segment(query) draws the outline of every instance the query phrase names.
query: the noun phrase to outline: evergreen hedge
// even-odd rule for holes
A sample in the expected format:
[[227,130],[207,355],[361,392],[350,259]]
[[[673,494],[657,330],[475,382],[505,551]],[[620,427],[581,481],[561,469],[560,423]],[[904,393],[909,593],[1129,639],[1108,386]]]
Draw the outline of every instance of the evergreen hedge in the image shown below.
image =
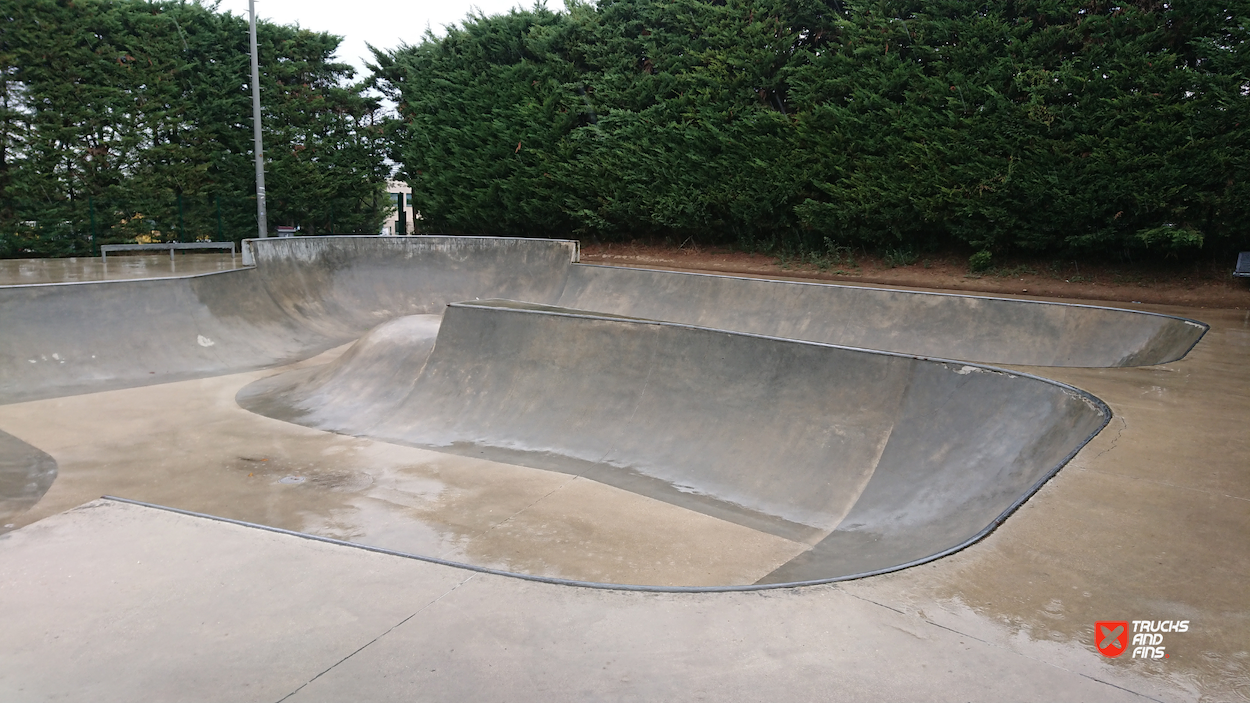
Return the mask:
[[419,44],[375,53],[376,84],[400,106],[391,137],[392,155],[412,187],[426,230],[613,239],[652,235],[699,242],[814,249],[855,245],[916,250],[955,244],[977,251],[1140,255],[1225,250],[1248,246],[1250,122],[1250,3],[1040,0],[1010,2],[807,0],[602,0],[592,5],[572,1],[562,13],[537,8],[493,17],[472,16],[441,39],[428,34]]

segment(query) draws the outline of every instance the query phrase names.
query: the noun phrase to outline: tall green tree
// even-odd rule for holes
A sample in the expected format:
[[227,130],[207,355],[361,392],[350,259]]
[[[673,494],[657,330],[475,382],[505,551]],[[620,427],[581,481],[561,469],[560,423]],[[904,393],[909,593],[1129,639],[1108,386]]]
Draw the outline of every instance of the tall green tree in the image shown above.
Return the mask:
[[[247,21],[208,4],[176,2],[34,0],[5,6],[0,54],[4,61],[3,162],[0,173],[0,255],[63,255],[90,251],[92,232],[103,242],[155,236],[165,238],[250,237],[256,230]],[[383,120],[378,99],[367,97],[364,82],[351,83],[354,69],[333,59],[338,37],[262,22],[258,27],[271,224],[302,225],[305,230],[377,232],[387,207],[383,195],[390,169],[385,160]]]

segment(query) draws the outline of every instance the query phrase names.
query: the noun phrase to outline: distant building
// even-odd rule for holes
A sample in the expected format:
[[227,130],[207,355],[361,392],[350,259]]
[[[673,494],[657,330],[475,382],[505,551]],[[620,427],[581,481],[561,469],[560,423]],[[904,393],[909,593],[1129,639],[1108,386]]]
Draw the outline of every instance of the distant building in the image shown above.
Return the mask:
[[400,181],[388,181],[387,190],[391,202],[392,212],[384,222],[381,234],[386,235],[410,235],[420,233],[417,224],[420,219],[420,215],[413,206],[410,186]]

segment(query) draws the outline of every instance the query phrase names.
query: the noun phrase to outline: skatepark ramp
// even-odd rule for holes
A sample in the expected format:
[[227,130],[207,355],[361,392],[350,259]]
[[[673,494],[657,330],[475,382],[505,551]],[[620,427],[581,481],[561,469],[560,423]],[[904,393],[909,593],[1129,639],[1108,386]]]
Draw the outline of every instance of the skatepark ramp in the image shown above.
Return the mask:
[[407,318],[382,325],[327,368],[290,372],[246,386],[236,398],[243,407],[274,417],[323,429],[578,475],[808,545],[809,549],[765,578],[762,583],[812,582],[888,570],[929,559],[973,541],[1007,515],[1107,423],[1111,414],[1101,402],[1071,387],[986,367],[507,301],[452,303],[437,331],[426,317]]
[[580,265],[577,242],[479,237],[312,237],[248,241],[247,248],[256,268],[182,277],[0,287],[0,403],[210,376],[296,361],[352,340],[388,319],[422,313],[440,314],[448,302],[500,298],[820,342],[988,363],[1048,366],[1133,366],[1166,363],[1183,357],[1207,329],[1202,323],[1163,315],[1098,307]]
[[[1099,307],[583,265],[572,241],[425,236],[289,238],[247,242],[252,268],[186,277],[0,287],[0,404],[206,377],[285,364],[354,341],[335,363],[278,374],[243,388],[236,400],[252,411],[307,426],[576,475],[789,540],[802,551],[756,585],[820,581],[894,569],[945,554],[983,536],[1050,477],[1108,421],[1107,407],[1077,389],[983,363],[1041,366],[1140,366],[1182,359],[1207,330],[1202,323],[1164,315]],[[56,463],[33,447],[0,437],[10,479],[19,506],[36,499],[55,475]]]
[[572,267],[559,302],[562,306],[847,346],[999,364],[1072,367],[1124,367],[1165,363],[1182,358],[1206,330],[1205,325],[1187,320],[1109,308],[1010,299],[944,294],[586,265]]
[[254,244],[256,268],[184,277],[38,285],[0,286],[0,404],[203,377],[293,362],[353,340],[381,322],[398,316],[441,311],[448,302],[481,297],[506,297],[543,301],[555,299],[562,288],[567,267],[576,259],[577,242],[483,238],[447,238],[334,237],[273,239]]

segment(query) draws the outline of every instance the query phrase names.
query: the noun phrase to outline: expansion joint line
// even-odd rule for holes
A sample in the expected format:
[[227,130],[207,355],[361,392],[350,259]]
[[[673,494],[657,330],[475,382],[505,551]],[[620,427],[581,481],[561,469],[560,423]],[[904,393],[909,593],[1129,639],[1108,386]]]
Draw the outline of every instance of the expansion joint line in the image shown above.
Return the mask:
[[435,604],[451,593],[467,583],[479,574],[474,573],[457,583],[445,592],[424,605],[419,609],[375,637],[371,640],[316,675],[276,702],[281,703],[289,699],[301,690],[359,653]]

